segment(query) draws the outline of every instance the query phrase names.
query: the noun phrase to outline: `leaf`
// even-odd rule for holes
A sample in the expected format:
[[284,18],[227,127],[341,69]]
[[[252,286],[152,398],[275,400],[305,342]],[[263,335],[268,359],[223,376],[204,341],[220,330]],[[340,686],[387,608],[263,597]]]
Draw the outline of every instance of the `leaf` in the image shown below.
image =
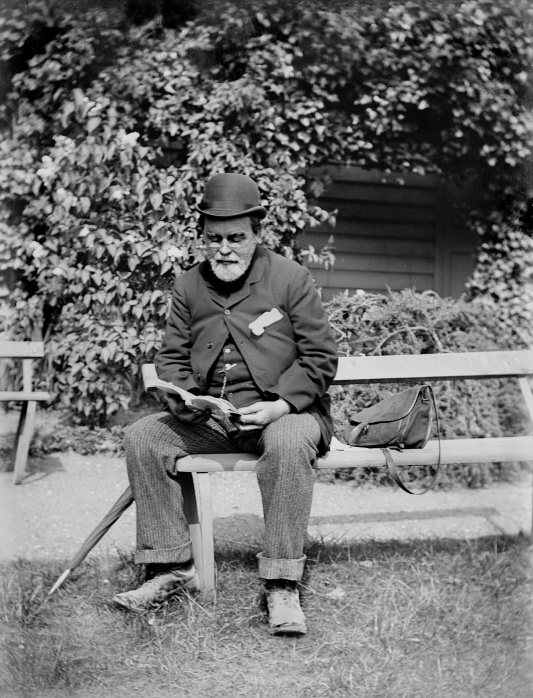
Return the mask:
[[162,291],[158,290],[154,290],[151,295],[150,300],[150,305],[154,305],[156,300],[158,299],[162,299],[163,295]]
[[97,117],[90,117],[87,123],[87,131],[89,134],[93,132],[101,123],[101,118]]
[[159,210],[161,207],[163,200],[163,198],[161,194],[157,192],[154,192],[150,197],[150,202],[154,210]]

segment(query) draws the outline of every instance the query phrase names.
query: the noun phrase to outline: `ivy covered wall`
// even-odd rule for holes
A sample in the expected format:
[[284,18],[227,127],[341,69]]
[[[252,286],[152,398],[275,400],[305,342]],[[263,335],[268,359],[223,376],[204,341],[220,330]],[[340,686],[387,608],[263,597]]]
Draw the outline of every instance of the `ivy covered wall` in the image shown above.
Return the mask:
[[262,242],[285,255],[331,263],[330,254],[301,250],[296,242],[297,232],[333,218],[315,203],[325,184],[309,172],[328,162],[420,174],[431,173],[458,183],[474,176],[483,183],[486,203],[472,219],[482,241],[478,266],[470,284],[470,295],[484,297],[507,322],[529,329],[532,308],[527,304],[533,261],[527,182],[519,175],[532,147],[532,122],[524,103],[533,48],[524,17],[530,17],[527,5],[517,1],[501,9],[497,3],[475,0],[450,6],[406,3],[373,7],[340,3],[338,10],[275,1],[213,7],[179,28],[166,28],[158,18],[143,26],[111,25],[104,14],[73,18],[41,8],[1,20],[0,57],[10,78],[2,111],[0,198],[2,205],[0,255],[18,274],[9,332],[18,339],[42,336],[47,344],[48,363],[43,374],[54,396],[85,420],[102,421],[136,395],[139,365],[151,359],[162,334],[173,275],[197,262],[203,256],[193,211],[207,176],[223,170],[246,172],[257,180],[269,212]]

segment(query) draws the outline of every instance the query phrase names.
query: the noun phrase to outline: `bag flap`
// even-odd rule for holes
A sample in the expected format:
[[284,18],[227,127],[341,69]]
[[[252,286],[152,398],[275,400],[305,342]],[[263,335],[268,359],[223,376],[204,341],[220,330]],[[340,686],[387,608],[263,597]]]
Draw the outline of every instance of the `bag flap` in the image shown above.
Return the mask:
[[414,386],[388,397],[376,404],[360,411],[351,416],[349,420],[350,424],[385,422],[390,422],[402,419],[412,410],[420,391],[425,387],[423,386]]

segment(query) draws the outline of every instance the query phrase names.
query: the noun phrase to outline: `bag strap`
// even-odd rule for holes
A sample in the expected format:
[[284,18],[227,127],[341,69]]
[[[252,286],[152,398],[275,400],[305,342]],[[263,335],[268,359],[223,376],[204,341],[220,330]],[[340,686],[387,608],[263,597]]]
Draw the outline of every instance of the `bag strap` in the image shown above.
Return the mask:
[[440,470],[441,460],[441,446],[440,423],[438,410],[434,393],[431,385],[426,385],[431,395],[436,420],[438,443],[438,461],[435,472],[431,481],[427,487],[419,491],[414,491],[408,488],[402,481],[397,470],[389,448],[380,448],[384,454],[389,471],[397,485],[404,491],[413,495],[420,495],[424,494],[433,488]]

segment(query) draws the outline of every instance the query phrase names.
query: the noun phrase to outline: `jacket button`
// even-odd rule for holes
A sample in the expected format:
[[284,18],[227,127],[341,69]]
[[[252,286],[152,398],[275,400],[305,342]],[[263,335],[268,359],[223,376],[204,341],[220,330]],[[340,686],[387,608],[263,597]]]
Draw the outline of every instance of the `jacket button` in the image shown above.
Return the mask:
[[228,309],[226,309],[225,311],[224,309],[224,314],[226,315],[230,315],[231,313],[232,312]]

